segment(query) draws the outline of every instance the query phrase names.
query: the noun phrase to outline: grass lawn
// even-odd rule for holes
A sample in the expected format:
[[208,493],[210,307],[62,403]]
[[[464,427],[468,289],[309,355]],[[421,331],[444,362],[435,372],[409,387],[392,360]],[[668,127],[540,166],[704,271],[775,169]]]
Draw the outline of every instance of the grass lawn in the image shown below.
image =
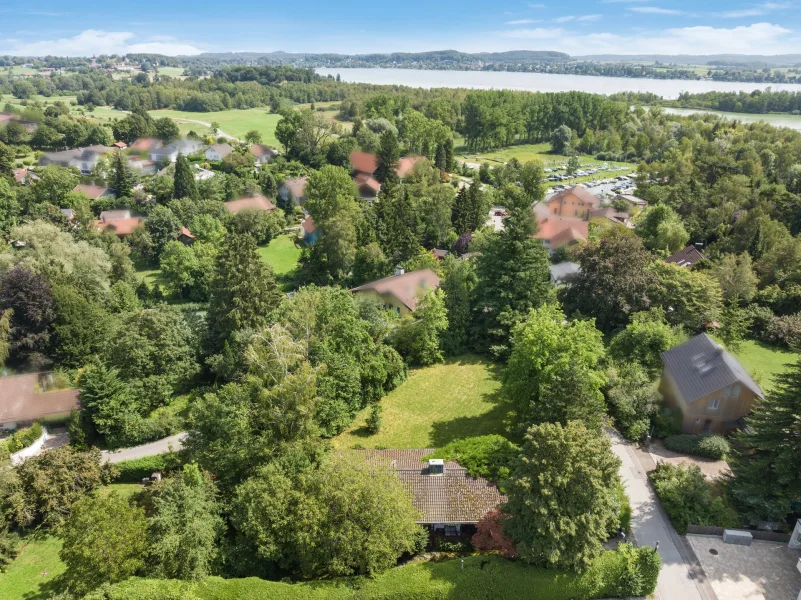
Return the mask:
[[191,122],[180,123],[180,119],[201,121],[205,123],[217,122],[223,132],[243,140],[245,135],[250,130],[259,131],[262,135],[264,144],[276,147],[280,146],[275,134],[276,126],[281,117],[277,114],[270,113],[267,107],[241,110],[230,110],[214,112],[188,112],[173,110],[155,110],[149,112],[153,118],[168,117],[177,120],[183,135],[192,129],[201,136],[209,133],[206,126]]
[[753,340],[748,340],[743,342],[740,350],[733,353],[751,375],[765,391],[769,391],[773,386],[773,378],[777,375],[787,371],[787,365],[796,361],[801,358],[801,354]]
[[259,247],[259,253],[262,259],[271,266],[276,275],[283,275],[292,272],[297,266],[301,253],[301,249],[295,246],[296,237],[292,234],[282,235],[275,238],[266,246]]
[[159,75],[168,76],[177,78],[179,77],[183,77],[184,69],[183,67],[159,67],[158,70]]
[[433,366],[412,370],[406,382],[381,400],[383,408],[383,424],[380,432],[374,435],[368,434],[365,423],[369,408],[362,412],[348,429],[334,439],[335,445],[341,447],[390,448],[438,448],[456,439],[494,433],[504,433],[510,410],[509,405],[502,400],[499,393],[500,383],[497,367],[476,356],[467,355]]

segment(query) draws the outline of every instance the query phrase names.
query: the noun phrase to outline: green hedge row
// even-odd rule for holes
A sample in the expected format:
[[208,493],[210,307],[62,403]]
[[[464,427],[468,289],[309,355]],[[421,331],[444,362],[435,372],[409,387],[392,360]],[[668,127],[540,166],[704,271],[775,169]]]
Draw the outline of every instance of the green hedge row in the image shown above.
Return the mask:
[[535,597],[539,600],[587,600],[598,598],[644,596],[653,593],[661,564],[658,554],[651,547],[639,548],[626,544],[618,551],[605,553],[583,574],[568,573],[534,567],[519,561],[511,561],[492,555],[465,556],[463,569],[459,559],[436,562],[418,563],[391,569],[373,578],[353,578],[292,584],[252,578],[230,579],[211,577],[197,584],[167,580],[132,579],[113,586],[106,586],[87,596],[85,600],[387,600],[444,600],[448,598],[491,598],[499,600],[515,600]]
[[6,446],[11,454],[18,452],[31,445],[39,439],[43,433],[43,429],[41,423],[34,423],[31,427],[18,430],[6,441]]
[[176,453],[164,453],[158,455],[125,461],[120,462],[113,465],[118,469],[118,474],[114,481],[125,483],[133,483],[141,481],[143,478],[150,477],[152,473],[158,471],[163,472],[173,470],[181,464],[180,456]]
[[664,444],[667,449],[679,453],[719,460],[725,459],[731,450],[729,442],[725,438],[715,435],[696,435],[682,434],[680,435],[673,435],[665,438]]

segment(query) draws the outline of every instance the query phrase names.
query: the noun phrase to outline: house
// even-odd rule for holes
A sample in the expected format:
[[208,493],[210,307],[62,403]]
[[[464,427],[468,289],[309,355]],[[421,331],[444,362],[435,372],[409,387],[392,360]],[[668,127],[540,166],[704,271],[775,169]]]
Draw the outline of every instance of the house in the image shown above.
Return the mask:
[[116,210],[101,211],[100,218],[94,223],[99,231],[108,230],[114,232],[118,237],[123,238],[129,235],[144,222],[144,218],[132,216],[129,210],[120,209]]
[[262,195],[258,194],[253,195],[224,203],[227,210],[232,213],[235,214],[247,209],[260,210],[269,213],[275,211],[276,207],[271,201]]
[[741,426],[743,417],[749,414],[756,398],[764,398],[763,392],[736,358],[706,334],[701,334],[686,342],[661,354],[664,367],[659,389],[669,407],[680,410],[682,417],[682,431],[690,434],[709,433],[723,433]]
[[399,178],[402,179],[406,177],[411,174],[415,166],[423,157],[416,156],[412,157],[404,157],[399,160],[396,172]]
[[303,241],[309,246],[313,246],[316,242],[319,236],[319,232],[313,218],[311,216],[307,216],[301,223],[301,233]]
[[59,210],[62,215],[64,216],[68,223],[72,223],[73,222],[75,218],[75,214],[73,209],[69,208],[60,208]]
[[195,242],[196,238],[187,227],[182,226],[180,231],[177,236],[176,239],[185,245],[191,245]]
[[153,138],[139,138],[129,146],[130,151],[140,153],[149,153],[163,146],[163,144],[161,140]]
[[24,168],[13,169],[13,175],[16,182],[22,185],[27,185],[31,183],[40,179],[38,175],[32,171],[28,169]]
[[634,228],[634,224],[629,214],[625,212],[618,212],[614,207],[609,206],[590,210],[589,219],[601,219],[608,224],[621,225],[632,230]]
[[109,187],[84,184],[78,184],[73,188],[72,192],[79,192],[84,194],[91,200],[96,200],[100,198],[114,198],[116,197],[113,191]]
[[[215,176],[215,172],[211,170],[204,169],[197,164],[193,165],[194,171],[194,177],[195,181],[204,181],[212,178]],[[173,176],[174,178],[174,171]]]
[[232,153],[234,149],[229,143],[219,143],[212,145],[206,149],[205,154],[206,159],[212,161],[221,161]]
[[581,219],[552,216],[538,219],[538,229],[534,236],[537,239],[541,240],[551,253],[564,246],[572,245],[586,240],[588,235],[588,221]]
[[38,127],[38,122],[27,120],[20,117],[19,115],[11,113],[0,113],[0,126],[4,127],[13,122],[18,124],[28,133],[34,133]]
[[155,162],[139,156],[128,156],[128,164],[131,169],[136,171],[141,175],[152,175],[156,174],[157,166]]
[[77,389],[54,389],[55,381],[53,372],[41,372],[9,376],[0,378],[0,429],[13,429],[30,424],[39,419],[50,417],[66,416],[73,410],[79,408]]
[[358,151],[354,151],[350,154],[349,159],[352,170],[355,176],[360,173],[372,176],[376,171],[378,166],[376,154]]
[[170,162],[172,163],[176,161],[179,154],[186,156],[192,154],[199,152],[202,147],[202,143],[196,140],[185,139],[173,142],[165,146],[151,149],[149,153],[149,159],[158,163]]
[[571,262],[561,262],[561,263],[550,265],[549,269],[551,281],[556,285],[564,285],[570,283],[572,279],[580,273],[581,269],[579,264]]
[[368,202],[374,201],[381,189],[381,184],[371,175],[363,173],[358,173],[353,179],[361,198]]
[[628,194],[619,194],[614,197],[613,201],[616,200],[623,200],[629,203],[633,207],[643,209],[648,206],[648,202],[636,196]]
[[676,264],[682,267],[691,267],[697,263],[707,259],[695,246],[690,245],[670,256],[665,259],[665,263]]
[[83,174],[87,175],[91,173],[103,155],[115,149],[114,148],[100,145],[87,146],[87,147],[44,154],[40,160],[40,165],[44,166],[51,165],[61,166],[67,168],[71,167],[76,168]]
[[420,515],[417,523],[426,527],[430,533],[448,536],[468,536],[475,533],[476,526],[488,512],[505,503],[507,499],[498,489],[496,485],[481,477],[476,478],[469,476],[466,469],[454,461],[439,459],[423,459],[433,453],[432,449],[407,449],[403,450],[357,450],[358,454],[370,463],[393,470],[411,497],[413,505]]
[[432,256],[439,261],[443,260],[451,253],[447,250],[443,249],[432,249],[431,252]]
[[279,187],[278,194],[282,201],[286,203],[292,202],[296,205],[302,206],[307,199],[306,192],[306,186],[308,178],[305,176],[299,178],[287,180]]
[[402,267],[396,267],[394,275],[350,289],[352,292],[375,298],[382,302],[387,309],[393,309],[402,316],[412,313],[416,308],[420,300],[428,293],[438,288],[440,284],[440,279],[432,269],[425,269],[406,273]]
[[125,142],[119,141],[118,142],[114,142],[112,145],[116,148],[122,150],[126,149],[128,146]]
[[600,207],[601,200],[582,186],[572,186],[553,195],[543,203],[548,207],[548,215],[569,218],[579,218],[584,219],[589,218],[590,211]]
[[266,164],[273,158],[278,155],[278,152],[274,149],[262,144],[256,144],[249,146],[248,150],[250,154],[254,156],[257,164]]

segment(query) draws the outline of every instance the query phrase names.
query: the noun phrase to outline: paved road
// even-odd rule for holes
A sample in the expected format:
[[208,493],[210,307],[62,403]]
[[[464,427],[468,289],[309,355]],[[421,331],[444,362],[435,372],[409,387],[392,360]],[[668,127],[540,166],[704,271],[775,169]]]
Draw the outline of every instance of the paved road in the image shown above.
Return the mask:
[[171,448],[176,451],[182,448],[184,438],[188,435],[185,431],[160,440],[139,446],[112,451],[102,451],[104,462],[117,463],[123,461],[152,456],[168,452]]
[[680,539],[672,528],[652,489],[648,484],[647,476],[630,446],[615,432],[609,432],[613,451],[622,462],[620,473],[632,506],[632,533],[637,545],[643,546],[648,545],[653,547],[658,540],[662,565],[656,590],[660,600],[708,600],[708,596],[701,586],[691,575],[691,565],[687,564],[679,550]]

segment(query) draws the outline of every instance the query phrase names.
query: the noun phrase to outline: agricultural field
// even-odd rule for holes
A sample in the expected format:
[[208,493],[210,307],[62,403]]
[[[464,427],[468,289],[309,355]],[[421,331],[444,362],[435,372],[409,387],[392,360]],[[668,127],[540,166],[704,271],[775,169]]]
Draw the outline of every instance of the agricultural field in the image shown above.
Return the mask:
[[201,135],[210,134],[208,124],[212,122],[217,122],[221,130],[225,133],[240,139],[244,139],[245,134],[251,130],[259,131],[262,135],[264,144],[275,147],[281,146],[275,136],[275,128],[281,117],[277,114],[270,113],[267,107],[241,110],[230,110],[214,112],[189,112],[173,110],[155,110],[148,113],[154,118],[169,117],[175,120],[178,124],[182,134],[186,134],[190,129]]
[[369,409],[362,411],[347,430],[333,440],[337,447],[392,448],[437,448],[459,438],[505,432],[512,408],[500,396],[500,376],[495,366],[482,358],[466,355],[433,366],[411,370],[408,379],[396,389],[381,400],[383,424],[379,433],[370,435],[365,424]]

